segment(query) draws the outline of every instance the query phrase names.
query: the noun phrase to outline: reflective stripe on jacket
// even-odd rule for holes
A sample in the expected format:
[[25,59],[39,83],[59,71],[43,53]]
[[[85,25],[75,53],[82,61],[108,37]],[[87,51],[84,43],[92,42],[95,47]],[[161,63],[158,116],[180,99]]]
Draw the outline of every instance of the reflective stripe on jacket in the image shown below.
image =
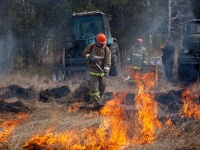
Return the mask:
[[143,63],[147,63],[147,52],[146,48],[142,46],[138,48],[139,47],[133,46],[129,51],[129,55],[128,60],[129,62],[128,63],[134,66],[140,67],[142,68]]

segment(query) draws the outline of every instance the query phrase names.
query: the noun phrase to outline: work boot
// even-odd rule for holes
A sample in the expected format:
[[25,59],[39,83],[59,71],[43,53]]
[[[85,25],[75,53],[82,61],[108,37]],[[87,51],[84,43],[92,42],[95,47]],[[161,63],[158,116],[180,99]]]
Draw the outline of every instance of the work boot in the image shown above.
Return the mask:
[[96,101],[88,105],[88,108],[94,108],[99,107],[99,103]]
[[105,101],[103,100],[99,100],[98,103],[100,107],[104,106],[105,105]]

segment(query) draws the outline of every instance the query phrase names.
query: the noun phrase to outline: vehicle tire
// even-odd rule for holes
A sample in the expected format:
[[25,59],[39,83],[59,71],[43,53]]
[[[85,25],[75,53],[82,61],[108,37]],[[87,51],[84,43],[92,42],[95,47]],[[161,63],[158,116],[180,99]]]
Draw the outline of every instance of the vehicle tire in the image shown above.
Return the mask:
[[190,71],[190,82],[196,82],[198,80],[199,74],[199,65],[197,64],[192,64],[190,68],[191,68]]
[[117,76],[119,74],[120,68],[120,56],[118,44],[115,42],[113,42],[109,47],[111,51],[111,66],[109,74],[111,76]]
[[190,67],[186,64],[179,64],[178,67],[178,75],[179,81],[184,82],[188,82],[189,81],[188,78],[189,72],[185,70],[188,70],[189,68]]
[[189,83],[197,81],[198,77],[198,65],[196,64],[179,64],[178,69],[178,77],[181,82],[184,82]]

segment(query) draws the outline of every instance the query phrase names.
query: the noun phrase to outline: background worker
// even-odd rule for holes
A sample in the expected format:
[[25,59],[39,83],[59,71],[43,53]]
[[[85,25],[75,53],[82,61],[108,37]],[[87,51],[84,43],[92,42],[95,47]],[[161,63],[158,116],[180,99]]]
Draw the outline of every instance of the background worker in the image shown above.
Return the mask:
[[166,43],[165,47],[161,46],[158,47],[162,50],[163,54],[162,59],[162,61],[166,77],[167,77],[168,82],[172,83],[173,81],[173,75],[172,71],[174,63],[174,54],[175,48],[172,44],[171,42],[171,38],[169,37],[167,37],[165,43]]
[[[143,45],[143,40],[141,38],[137,38],[134,46],[129,50],[127,59],[128,61],[128,70],[129,74],[131,74],[135,72],[140,72],[145,73],[145,72],[147,65],[147,61],[148,57],[146,48]],[[134,81],[132,78],[130,81],[132,80],[134,83]]]
[[84,58],[85,57],[89,61],[88,66],[90,77],[90,89],[89,93],[90,97],[90,105],[89,103],[88,107],[97,107],[103,105],[104,103],[101,97],[103,95],[107,85],[107,78],[109,77],[109,73],[111,64],[111,53],[110,49],[106,46],[107,39],[105,35],[102,33],[101,33],[96,36],[96,43],[89,44],[85,49],[82,54]]

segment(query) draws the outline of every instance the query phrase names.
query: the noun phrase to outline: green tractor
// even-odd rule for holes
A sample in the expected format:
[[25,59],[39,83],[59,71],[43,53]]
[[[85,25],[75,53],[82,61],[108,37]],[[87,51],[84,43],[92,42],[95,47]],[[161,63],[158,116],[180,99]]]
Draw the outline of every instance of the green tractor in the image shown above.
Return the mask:
[[70,74],[83,73],[85,79],[89,78],[87,70],[87,63],[88,63],[86,59],[82,57],[82,53],[88,44],[95,42],[95,38],[98,33],[103,33],[106,35],[107,39],[107,46],[110,48],[112,56],[110,73],[110,76],[117,76],[121,65],[120,64],[120,55],[119,48],[117,42],[117,40],[111,36],[111,34],[109,22],[109,17],[102,12],[98,11],[92,11],[90,12],[74,13],[73,12],[71,24],[72,22],[72,29],[71,38],[68,40],[63,41],[62,55],[61,60],[57,68],[54,70],[53,75],[53,80],[65,80]]
[[182,43],[182,47],[179,49],[178,62],[178,76],[180,81],[183,82],[190,83],[198,80],[199,76],[200,68],[200,19],[197,19],[190,21],[188,25],[186,35]]

